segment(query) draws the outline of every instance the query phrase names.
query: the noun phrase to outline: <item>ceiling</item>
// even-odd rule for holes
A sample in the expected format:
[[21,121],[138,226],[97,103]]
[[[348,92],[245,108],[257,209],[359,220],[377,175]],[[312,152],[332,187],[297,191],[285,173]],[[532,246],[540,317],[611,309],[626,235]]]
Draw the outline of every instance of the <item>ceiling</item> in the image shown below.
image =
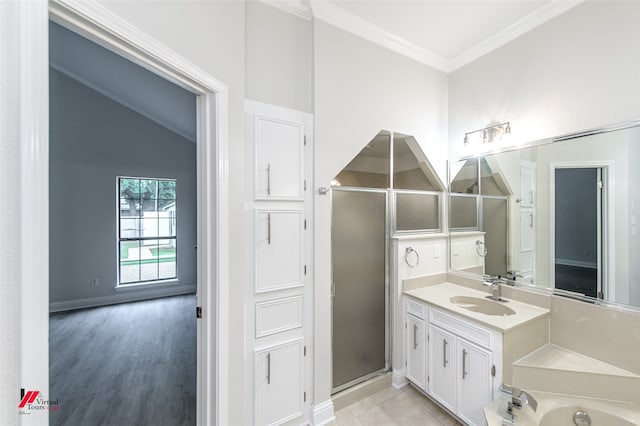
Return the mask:
[[195,95],[155,74],[71,31],[55,23],[50,21],[49,30],[49,62],[51,67],[146,117],[191,141],[196,142],[196,99]]
[[451,72],[482,56],[579,4],[581,0],[388,0],[263,0],[268,3],[309,19],[314,17],[369,40],[444,72]]

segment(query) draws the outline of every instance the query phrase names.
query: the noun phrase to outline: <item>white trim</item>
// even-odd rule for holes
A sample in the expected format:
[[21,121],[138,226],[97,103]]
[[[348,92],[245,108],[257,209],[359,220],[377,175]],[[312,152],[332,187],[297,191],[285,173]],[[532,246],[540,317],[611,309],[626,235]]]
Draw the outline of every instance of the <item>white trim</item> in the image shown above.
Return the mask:
[[263,3],[267,4],[282,11],[293,15],[306,20],[312,20],[312,15],[310,7],[307,1],[301,0],[258,0]]
[[0,385],[0,424],[41,425],[48,424],[48,415],[39,413],[20,415],[13,394],[22,387],[42,392],[45,399],[49,397],[48,339],[49,258],[48,187],[49,175],[48,128],[48,36],[47,3],[43,1],[24,2],[0,2],[0,25],[2,32],[0,39],[0,175],[0,240],[0,330],[2,337],[0,364],[2,379]]
[[449,72],[450,68],[449,61],[443,57],[395,35],[381,28],[358,16],[351,13],[340,7],[325,1],[319,0],[311,0],[311,5],[314,17],[343,30],[426,65],[445,72]]
[[[228,221],[228,89],[226,85],[195,66],[145,33],[93,1],[51,0],[49,4],[50,19],[86,37],[104,47],[173,82],[197,95],[198,131],[197,155],[198,159],[198,301],[203,310],[203,318],[198,323],[198,361],[200,368],[197,381],[197,425],[228,424],[228,320],[228,248],[229,244]],[[48,31],[48,20],[39,23],[44,31]],[[49,209],[45,207],[42,214],[46,215]],[[31,102],[30,105],[49,104]],[[44,54],[49,55],[45,45]],[[43,167],[34,170],[47,170]]]
[[504,45],[550,20],[568,11],[586,0],[554,0],[501,31],[491,36],[473,47],[451,59],[448,65],[448,72],[452,72]]
[[157,298],[188,294],[196,292],[196,285],[190,285],[150,289],[147,291],[133,294],[131,293],[124,293],[107,296],[96,297],[59,302],[54,302],[49,305],[49,312],[57,312],[96,307],[121,303],[133,302]]
[[394,369],[392,373],[392,386],[396,389],[400,389],[404,387],[410,383],[406,377],[406,368],[401,368],[403,369]]
[[319,426],[327,424],[335,419],[333,403],[331,399],[330,399],[313,406],[312,421],[313,425]]
[[[500,47],[557,16],[580,4],[586,0],[554,0],[534,12],[488,38],[462,53],[450,59],[442,56],[398,36],[334,4],[321,0],[310,0],[313,16],[327,23],[421,63],[446,73],[450,73]],[[277,1],[266,1],[271,4]]]

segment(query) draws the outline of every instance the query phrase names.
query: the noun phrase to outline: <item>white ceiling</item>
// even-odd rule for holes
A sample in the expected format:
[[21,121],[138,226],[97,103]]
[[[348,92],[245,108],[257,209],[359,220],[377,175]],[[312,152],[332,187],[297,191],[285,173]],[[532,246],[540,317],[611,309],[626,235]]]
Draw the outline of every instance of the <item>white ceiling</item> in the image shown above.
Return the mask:
[[575,6],[584,0],[370,0],[262,0],[284,10],[309,18],[314,17],[440,70],[450,72],[484,55]]

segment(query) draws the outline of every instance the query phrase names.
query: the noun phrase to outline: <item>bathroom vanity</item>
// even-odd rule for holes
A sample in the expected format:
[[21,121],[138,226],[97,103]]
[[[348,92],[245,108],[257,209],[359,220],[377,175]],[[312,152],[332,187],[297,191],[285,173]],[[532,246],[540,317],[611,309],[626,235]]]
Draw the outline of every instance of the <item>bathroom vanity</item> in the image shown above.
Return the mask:
[[[467,424],[474,425],[485,425],[483,408],[497,396],[501,382],[511,383],[512,364],[516,360],[542,346],[548,338],[549,309],[509,299],[505,303],[486,299],[487,293],[470,287],[446,282],[405,291],[405,334],[406,376],[409,381]],[[537,336],[530,340],[525,336]]]

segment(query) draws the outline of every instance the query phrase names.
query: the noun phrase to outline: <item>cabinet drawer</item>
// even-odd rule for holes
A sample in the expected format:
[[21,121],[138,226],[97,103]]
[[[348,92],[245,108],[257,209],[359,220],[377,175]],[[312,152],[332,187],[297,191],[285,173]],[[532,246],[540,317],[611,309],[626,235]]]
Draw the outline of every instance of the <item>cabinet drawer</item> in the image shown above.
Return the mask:
[[491,348],[492,341],[492,334],[491,330],[478,326],[466,320],[463,320],[432,307],[429,311],[429,319],[431,323],[439,326],[485,348]]
[[425,319],[426,315],[426,306],[423,304],[415,301],[410,298],[406,298],[406,312],[416,317],[421,319]]
[[259,338],[293,329],[300,328],[303,326],[303,295],[290,297],[256,303],[255,310],[255,337]]

